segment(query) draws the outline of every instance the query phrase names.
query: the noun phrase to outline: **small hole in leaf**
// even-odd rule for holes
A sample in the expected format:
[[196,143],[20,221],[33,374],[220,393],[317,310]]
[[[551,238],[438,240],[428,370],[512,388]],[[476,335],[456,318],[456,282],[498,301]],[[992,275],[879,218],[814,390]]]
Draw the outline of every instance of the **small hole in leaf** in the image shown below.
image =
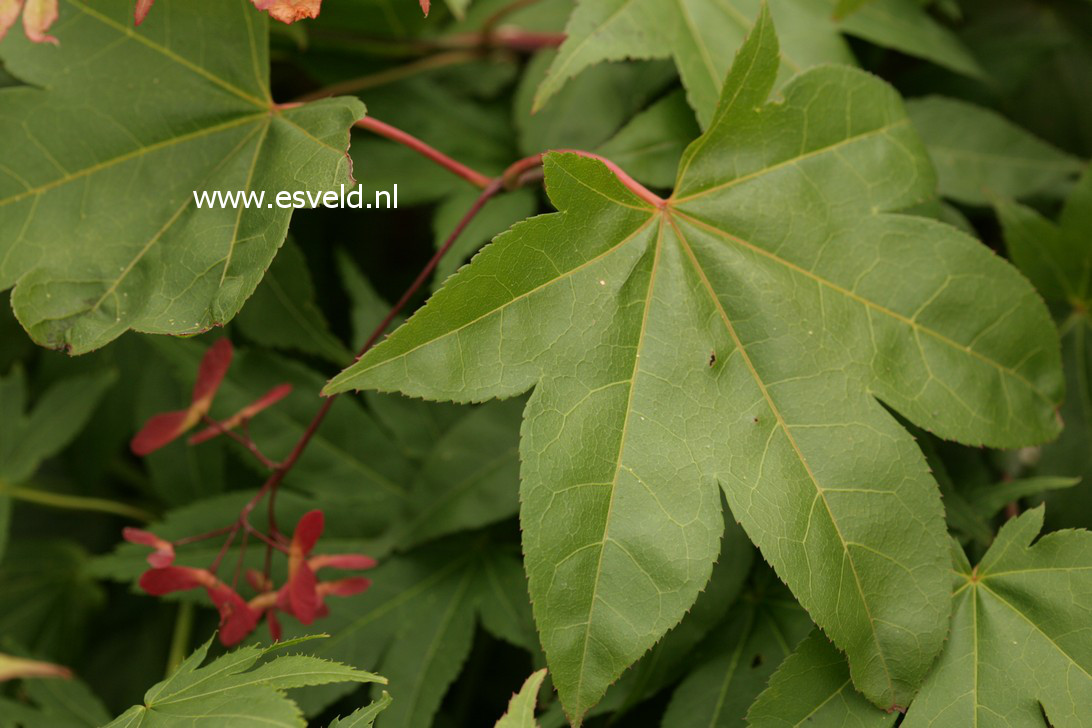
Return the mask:
[[757,653],[752,660],[751,665],[751,669],[757,668],[761,666],[763,662],[763,657],[761,653]]

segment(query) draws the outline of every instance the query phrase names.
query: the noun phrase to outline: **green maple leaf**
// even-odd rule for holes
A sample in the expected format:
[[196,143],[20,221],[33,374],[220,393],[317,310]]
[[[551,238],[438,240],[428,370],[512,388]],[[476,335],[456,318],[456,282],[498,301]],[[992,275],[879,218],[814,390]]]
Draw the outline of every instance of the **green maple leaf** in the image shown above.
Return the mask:
[[202,666],[211,643],[211,639],[186,659],[173,674],[147,691],[142,705],[134,706],[110,723],[107,728],[128,728],[138,726],[153,728],[168,728],[199,725],[232,726],[265,726],[302,727],[306,724],[299,706],[284,693],[288,689],[335,683],[387,683],[385,678],[338,663],[304,655],[279,656],[259,663],[269,652],[296,643],[291,641],[265,649],[255,646],[239,648]]
[[784,661],[770,679],[768,688],[759,695],[747,714],[747,724],[756,728],[794,728],[802,725],[879,727],[894,725],[897,713],[878,710],[854,690],[844,658],[819,631],[814,631]]
[[942,644],[949,610],[947,538],[937,488],[913,439],[878,401],[946,439],[1005,447],[1046,440],[1059,431],[1055,411],[1061,392],[1057,337],[1041,300],[1015,269],[954,227],[893,212],[929,198],[935,185],[925,151],[911,128],[896,92],[872,76],[844,66],[806,71],[784,87],[781,99],[766,103],[780,67],[777,40],[765,10],[733,66],[709,129],[684,154],[673,196],[661,205],[631,191],[601,163],[571,154],[548,155],[545,166],[548,193],[560,213],[522,222],[485,249],[406,324],[329,384],[326,393],[365,387],[457,402],[507,397],[532,389],[521,434],[521,517],[526,565],[537,625],[555,684],[571,718],[578,721],[612,681],[681,618],[708,577],[721,530],[719,486],[745,530],[827,635],[848,654],[855,685],[877,705],[907,705]]
[[946,648],[907,715],[904,726],[993,725],[1002,720],[1007,726],[1041,728],[1049,724],[1058,728],[1084,726],[1092,710],[1092,642],[1088,639],[1092,617],[1092,533],[1081,529],[1046,534],[1033,544],[1042,527],[1045,509],[1041,506],[1007,522],[978,566],[973,569],[958,546],[953,548],[956,583],[951,631]]
[[519,692],[513,695],[509,702],[508,709],[495,725],[495,728],[539,728],[539,724],[535,721],[534,714],[538,692],[546,675],[546,668],[537,671],[527,678]]
[[754,587],[733,608],[727,618],[712,632],[695,653],[696,666],[678,685],[664,714],[662,728],[734,728],[742,725],[749,705],[765,686],[770,676],[798,642],[814,628],[806,613],[768,570],[757,571]]
[[157,7],[138,30],[132,27],[130,0],[63,0],[55,30],[60,46],[33,45],[13,32],[0,45],[4,67],[31,85],[0,89],[0,288],[15,286],[11,302],[20,321],[38,343],[79,353],[101,346],[128,330],[178,334],[202,331],[232,318],[255,288],[284,239],[291,209],[196,209],[193,191],[254,191],[305,190],[315,192],[349,182],[348,129],[364,112],[357,99],[334,99],[292,108],[278,108],[271,99],[268,78],[267,17],[245,0],[196,0]]
[[[721,84],[733,56],[747,34],[760,5],[760,0],[579,0],[566,28],[566,39],[536,95],[535,106],[540,107],[569,80],[586,69],[604,61],[625,59],[674,58],[691,104],[703,127],[708,126],[720,96]],[[834,16],[844,14],[844,1],[836,6],[834,0],[767,0],[784,39],[781,58],[786,71],[795,72],[822,63],[854,63],[842,32],[938,62],[959,72],[974,75],[981,73],[976,63],[953,36],[935,22],[911,0],[874,0],[837,23]]]
[[[1092,592],[1092,533],[1086,530],[1066,530],[1047,534],[1035,541],[1043,525],[1045,509],[1041,506],[1007,522],[977,567],[972,568],[961,548],[953,542],[954,602],[951,629],[945,649],[901,724],[907,728],[1004,725],[1016,728],[1079,728],[1092,712],[1092,651],[1088,637],[1092,615],[1088,597]],[[822,716],[832,724],[881,725],[891,717],[867,704],[849,688],[845,660],[817,633],[797,648],[747,715],[753,725],[800,725],[805,716]]]

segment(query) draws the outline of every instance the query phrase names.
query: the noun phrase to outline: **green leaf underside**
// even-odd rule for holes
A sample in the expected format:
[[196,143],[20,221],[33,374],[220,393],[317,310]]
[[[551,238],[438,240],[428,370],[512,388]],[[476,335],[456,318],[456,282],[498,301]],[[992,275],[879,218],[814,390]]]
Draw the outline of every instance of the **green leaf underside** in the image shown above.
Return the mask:
[[834,726],[877,727],[894,725],[898,714],[877,709],[854,690],[844,658],[817,629],[782,663],[770,680],[768,688],[760,695],[747,714],[747,724],[756,728],[795,728],[799,726]]
[[959,551],[954,567],[957,573],[951,632],[944,652],[911,708],[904,724],[908,728],[926,726],[973,725],[1045,726],[1044,713],[1055,728],[1083,727],[1092,711],[1092,642],[1089,638],[1092,621],[1092,533],[1081,529],[1048,533],[1032,545],[1042,526],[1044,510],[1041,506],[1005,524],[979,566],[973,570]]
[[55,30],[60,46],[35,45],[13,33],[0,46],[0,56],[9,70],[32,85],[0,90],[0,135],[5,149],[0,167],[0,287],[16,286],[11,302],[21,323],[38,343],[81,353],[103,345],[127,330],[178,334],[202,331],[232,318],[256,286],[285,237],[291,209],[195,209],[193,191],[265,190],[268,197],[280,190],[324,190],[349,182],[348,127],[364,113],[356,99],[333,99],[288,109],[274,107],[268,88],[267,17],[244,0],[198,0],[159,7],[138,30],[132,27],[132,2],[63,0]]
[[1046,440],[1059,430],[1054,411],[1061,394],[1057,339],[1042,301],[1017,272],[978,243],[949,226],[890,213],[927,199],[934,184],[926,158],[895,92],[873,77],[843,66],[814,69],[788,83],[779,102],[764,106],[779,67],[776,39],[766,14],[736,60],[711,127],[684,155],[673,197],[658,210],[627,190],[600,163],[571,155],[550,155],[545,163],[548,192],[560,213],[536,218],[497,238],[394,335],[328,384],[327,393],[363,387],[460,402],[511,396],[533,387],[521,432],[523,546],[536,618],[555,684],[571,718],[578,720],[614,679],[681,617],[708,576],[720,533],[718,483],[748,534],[830,638],[849,655],[854,682],[871,700],[885,707],[907,704],[941,645],[949,606],[946,539],[940,499],[914,441],[879,404],[878,398],[927,430],[968,443],[1013,446]]
[[538,724],[535,720],[534,715],[538,692],[546,675],[546,668],[537,671],[527,678],[519,692],[513,695],[509,702],[507,711],[495,725],[495,728],[538,728]]
[[[717,105],[722,82],[735,50],[739,48],[760,8],[761,0],[581,0],[566,27],[567,38],[536,95],[535,107],[542,106],[571,78],[597,63],[623,59],[674,58],[690,101],[703,127],[707,126]],[[766,0],[783,38],[781,60],[786,72],[795,72],[824,63],[854,63],[853,57],[841,33],[853,35],[937,62],[960,73],[979,75],[981,69],[954,36],[930,18],[913,0],[874,0],[837,23],[835,0]]]
[[283,693],[285,689],[339,682],[386,682],[385,678],[341,664],[303,655],[282,656],[258,663],[271,650],[253,646],[240,648],[201,666],[212,640],[188,657],[171,676],[148,690],[144,697],[144,705],[134,706],[109,724],[109,728],[134,728],[138,726],[170,728],[201,724],[218,725],[304,727],[306,723],[298,705]]

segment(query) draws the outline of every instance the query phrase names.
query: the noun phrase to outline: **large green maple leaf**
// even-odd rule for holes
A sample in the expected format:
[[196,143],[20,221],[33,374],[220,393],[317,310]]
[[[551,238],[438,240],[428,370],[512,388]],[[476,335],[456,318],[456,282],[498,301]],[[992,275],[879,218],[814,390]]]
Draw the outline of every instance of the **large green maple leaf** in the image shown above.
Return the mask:
[[448,282],[406,325],[327,385],[327,393],[367,387],[459,402],[511,396],[532,388],[521,436],[521,511],[526,567],[540,637],[561,699],[576,722],[620,673],[683,616],[708,577],[721,530],[719,485],[737,519],[819,625],[848,656],[855,686],[881,706],[906,705],[942,644],[950,607],[947,542],[938,490],[913,439],[879,402],[944,437],[1001,447],[1041,441],[1056,434],[1061,383],[1057,337],[1045,308],[1025,278],[974,240],[938,222],[894,213],[932,195],[935,178],[896,93],[880,80],[849,67],[823,67],[799,75],[767,104],[778,70],[778,43],[765,10],[733,66],[709,129],[683,156],[674,194],[660,206],[632,192],[600,162],[567,153],[547,156],[547,190],[560,213],[534,218],[507,231]]
[[268,80],[267,17],[245,0],[192,0],[162,4],[138,30],[132,27],[130,0],[63,0],[55,31],[61,45],[35,45],[13,32],[0,45],[0,58],[7,69],[30,85],[0,89],[0,288],[16,286],[11,302],[22,324],[38,343],[79,353],[103,345],[130,328],[152,333],[194,333],[231,319],[253,291],[285,237],[291,209],[196,209],[193,192],[265,190],[269,199],[278,190],[323,191],[349,181],[348,129],[364,112],[357,99],[335,99],[293,108],[278,108],[271,99]]

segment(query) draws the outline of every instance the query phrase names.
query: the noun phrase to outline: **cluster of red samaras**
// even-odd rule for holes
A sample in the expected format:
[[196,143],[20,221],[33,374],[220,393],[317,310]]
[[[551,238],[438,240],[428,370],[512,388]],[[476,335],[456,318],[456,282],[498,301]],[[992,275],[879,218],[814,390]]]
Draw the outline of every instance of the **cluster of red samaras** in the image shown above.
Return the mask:
[[372,583],[365,577],[351,577],[319,582],[315,573],[326,567],[349,570],[370,569],[377,564],[371,557],[355,554],[311,555],[324,527],[324,517],[322,511],[314,510],[305,514],[298,523],[288,549],[288,578],[282,587],[275,589],[269,580],[253,570],[247,572],[247,580],[258,594],[249,601],[207,569],[174,565],[174,544],[146,531],[133,528],[124,529],[126,541],[154,548],[147,560],[152,567],[141,576],[139,584],[148,593],[155,596],[191,589],[204,588],[221,615],[219,638],[226,647],[238,643],[256,628],[264,615],[274,640],[281,640],[281,628],[277,612],[289,613],[306,625],[327,614],[325,596],[351,596],[365,591]]
[[[46,42],[57,44],[57,39],[47,34],[48,29],[58,17],[58,0],[0,0],[0,39],[2,39],[18,17],[22,9],[24,30],[30,40],[37,43]],[[322,0],[250,0],[258,10],[266,11],[275,19],[289,24],[305,18],[316,18],[320,12]],[[137,0],[134,12],[135,24],[140,26],[156,0]],[[420,8],[428,15],[430,0],[419,0]]]
[[[204,420],[232,361],[233,349],[231,342],[227,338],[219,340],[209,348],[201,361],[190,404],[186,409],[158,414],[150,418],[130,442],[132,452],[143,457],[176,439]],[[209,426],[190,437],[188,443],[197,444],[244,424],[257,414],[287,396],[292,390],[291,384],[280,384],[271,389],[259,398],[230,417]]]

